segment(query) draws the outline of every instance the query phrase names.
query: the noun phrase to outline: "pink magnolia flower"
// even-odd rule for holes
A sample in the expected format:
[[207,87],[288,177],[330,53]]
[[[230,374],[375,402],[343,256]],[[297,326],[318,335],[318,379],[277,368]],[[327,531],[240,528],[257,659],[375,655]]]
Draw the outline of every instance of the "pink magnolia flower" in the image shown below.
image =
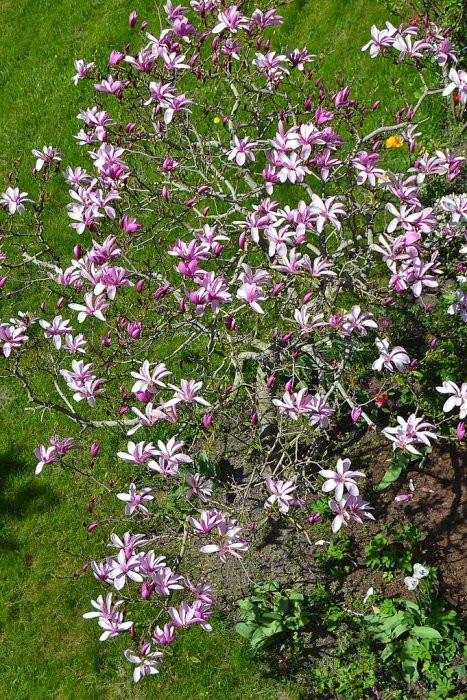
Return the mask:
[[122,91],[131,83],[127,80],[115,80],[110,74],[108,78],[103,80],[99,83],[94,84],[94,88],[98,91],[104,93],[115,95],[118,97],[122,97]]
[[121,459],[130,463],[142,465],[149,461],[153,457],[155,456],[156,452],[155,448],[152,442],[147,443],[143,441],[136,444],[129,440],[127,447],[128,452],[118,452],[117,456]]
[[208,534],[217,527],[220,523],[224,521],[224,517],[222,513],[215,510],[209,511],[202,511],[197,521],[194,517],[190,517],[189,521],[193,528],[195,534],[200,535]]
[[289,510],[291,501],[293,501],[295,497],[290,494],[298,488],[290,481],[279,480],[275,481],[271,478],[268,478],[265,482],[265,486],[271,494],[267,499],[264,506],[266,508],[271,508],[276,502],[280,512],[286,514]]
[[175,391],[174,399],[170,400],[167,405],[182,402],[191,403],[195,402],[201,405],[208,407],[211,405],[207,400],[200,396],[198,396],[198,392],[202,389],[204,383],[193,380],[186,380],[182,379],[179,387],[172,384],[168,384],[168,387]]
[[202,546],[199,551],[206,554],[216,553],[224,564],[228,554],[236,558],[241,558],[240,552],[248,550],[248,542],[239,538],[242,528],[237,525],[235,520],[223,520],[217,524],[217,532],[215,536],[215,542]]
[[60,314],[54,318],[52,322],[49,322],[45,320],[39,320],[39,324],[44,330],[44,337],[48,339],[52,338],[55,346],[58,351],[61,347],[62,343],[62,336],[65,336],[73,331],[74,329],[68,326],[71,320],[64,320]]
[[18,214],[23,215],[25,211],[24,203],[34,201],[26,197],[28,192],[20,192],[19,188],[8,187],[5,192],[1,193],[0,201],[0,205],[9,210],[10,216],[18,212]]
[[334,490],[334,497],[336,501],[340,501],[343,497],[345,488],[352,496],[359,496],[359,490],[355,479],[365,477],[364,473],[350,470],[351,462],[349,458],[337,460],[336,470],[320,470],[319,474],[326,479],[322,486],[323,492],[328,493]]
[[105,641],[117,637],[122,632],[128,631],[132,627],[134,623],[131,621],[124,622],[123,613],[117,611],[111,618],[105,617],[100,617],[98,621],[99,626],[104,630],[99,639],[101,641]]
[[339,231],[341,230],[341,223],[339,217],[343,217],[347,216],[342,204],[335,199],[338,199],[334,196],[329,197],[324,200],[316,194],[312,195],[311,212],[315,218],[317,232],[321,233],[326,223],[331,223],[334,228]]
[[129,493],[120,493],[116,495],[118,499],[126,502],[125,511],[126,515],[131,516],[136,510],[146,515],[149,513],[149,512],[145,505],[145,504],[155,499],[151,494],[153,489],[147,487],[142,489],[138,492],[134,483],[131,483],[129,487]]
[[148,465],[149,469],[157,471],[164,476],[176,476],[178,473],[179,465],[183,463],[191,463],[192,459],[187,455],[179,451],[184,447],[184,441],[179,441],[173,436],[166,444],[159,440],[158,443],[158,448],[155,452],[155,456],[159,456],[159,461],[149,460]]
[[78,323],[83,323],[87,317],[94,317],[102,321],[106,321],[103,313],[110,305],[106,303],[105,298],[102,294],[100,295],[94,296],[92,292],[84,294],[84,304],[70,303],[68,307],[79,312],[77,317]]
[[74,83],[75,87],[78,83],[78,81],[84,79],[91,71],[95,64],[92,62],[86,64],[84,60],[80,59],[74,59],[74,66],[76,73],[71,79]]
[[135,652],[129,649],[125,650],[124,655],[127,660],[131,663],[136,664],[136,667],[133,672],[133,680],[136,684],[140,679],[146,675],[154,675],[159,673],[158,665],[159,659],[163,656],[162,652],[150,650],[150,644],[144,644],[140,652]]
[[175,630],[172,624],[166,623],[163,628],[156,626],[153,631],[152,636],[154,643],[159,644],[171,644],[176,638]]
[[127,578],[133,581],[142,583],[143,579],[139,572],[140,564],[140,560],[138,556],[133,555],[127,556],[125,549],[120,549],[116,561],[112,560],[108,575],[117,591],[120,591],[125,585]]
[[172,620],[172,626],[180,628],[186,628],[192,624],[198,624],[203,621],[203,617],[200,612],[199,607],[196,603],[190,605],[186,602],[182,602],[178,609],[174,607],[169,607],[168,612]]
[[450,95],[454,90],[458,90],[461,102],[463,103],[467,102],[467,71],[461,70],[456,70],[455,68],[451,68],[449,72],[449,76],[450,82],[443,91],[443,96]]
[[350,335],[355,330],[359,330],[365,337],[367,334],[366,328],[377,328],[377,323],[372,318],[372,314],[369,312],[365,313],[361,313],[361,306],[355,305],[345,317],[345,321],[342,328],[345,335]]
[[25,334],[25,330],[23,326],[17,326],[6,323],[2,323],[0,326],[0,341],[2,344],[2,353],[6,359],[10,356],[12,349],[18,349],[22,344],[30,338]]
[[229,161],[235,160],[238,166],[242,166],[245,164],[247,157],[251,162],[255,161],[255,157],[252,149],[257,145],[256,142],[249,142],[249,137],[245,137],[240,140],[234,134],[232,141],[232,149],[227,156]]
[[372,365],[372,369],[380,371],[384,368],[393,373],[395,367],[399,372],[403,371],[405,365],[410,365],[410,359],[405,349],[400,346],[395,346],[391,351],[389,348],[389,342],[385,339],[376,339],[375,344],[380,352],[380,356]]
[[111,619],[118,612],[118,608],[125,602],[122,600],[112,603],[112,593],[108,593],[104,602],[103,596],[98,596],[97,600],[91,600],[91,604],[95,610],[82,615],[84,619],[102,618]]
[[39,461],[36,466],[35,471],[36,476],[41,473],[44,465],[59,461],[60,457],[57,453],[55,446],[49,446],[39,445],[34,451],[35,456],[37,457]]
[[459,417],[462,422],[467,416],[467,383],[463,383],[460,387],[452,381],[444,381],[441,387],[436,387],[436,389],[439,393],[446,394],[450,394],[449,398],[446,401],[443,406],[443,412],[448,413],[455,408],[459,408]]
[[411,414],[407,420],[397,415],[397,421],[398,425],[394,427],[388,427],[383,430],[384,435],[393,442],[393,449],[400,449],[409,451],[413,454],[420,455],[421,453],[416,449],[415,445],[422,444],[420,445],[431,446],[430,439],[437,439],[436,434],[425,429],[434,427],[432,425],[424,421],[424,416],[417,418],[415,414]]
[[185,476],[185,480],[190,488],[186,491],[185,496],[188,500],[193,495],[197,495],[203,503],[207,502],[208,497],[212,494],[213,483],[211,480],[207,479],[198,473],[194,474],[187,473]]
[[226,29],[235,34],[239,30],[248,28],[248,19],[240,14],[236,5],[232,5],[224,11],[219,11],[218,18],[219,22],[212,30],[212,34],[218,34],[222,32]]
[[448,314],[453,315],[456,313],[459,313],[460,317],[463,321],[467,322],[467,292],[459,289],[456,292],[456,301],[448,307]]
[[397,29],[390,22],[386,22],[386,29],[380,30],[377,29],[376,25],[372,25],[370,33],[371,33],[371,40],[366,45],[362,47],[362,51],[370,50],[370,57],[375,58],[378,56],[382,48],[390,47],[395,43],[393,38],[397,31]]
[[142,392],[148,392],[151,394],[155,394],[158,388],[165,388],[166,384],[161,380],[173,374],[166,368],[165,363],[159,363],[154,366],[152,370],[149,361],[145,360],[142,364],[139,372],[131,372],[131,376],[137,380],[133,385],[131,390],[133,393]]

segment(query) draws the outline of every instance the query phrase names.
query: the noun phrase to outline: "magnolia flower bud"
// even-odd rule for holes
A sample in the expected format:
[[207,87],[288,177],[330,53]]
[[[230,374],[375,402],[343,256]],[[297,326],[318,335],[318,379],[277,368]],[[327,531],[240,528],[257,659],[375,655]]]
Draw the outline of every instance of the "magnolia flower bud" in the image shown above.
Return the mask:
[[87,532],[89,533],[93,531],[97,526],[98,525],[97,521],[92,522],[87,528]]
[[132,11],[129,16],[128,20],[128,24],[130,29],[133,29],[136,24],[137,19],[137,15],[136,11]]
[[258,422],[258,415],[255,411],[251,416],[251,422],[253,426],[256,426]]
[[149,584],[145,581],[143,581],[141,588],[141,595],[144,600],[149,600],[154,589],[154,585],[153,584]]
[[140,30],[143,31],[144,31],[144,30],[148,25],[148,21],[144,20],[141,24],[140,26]]
[[243,250],[245,249],[246,233],[245,231],[241,233],[239,239],[239,249]]
[[282,282],[275,285],[272,291],[272,295],[275,297],[276,297],[284,285]]
[[313,291],[309,291],[303,298],[302,303],[304,305],[311,299],[313,295]]
[[408,368],[409,371],[413,371],[416,367],[418,362],[417,359],[414,359],[409,363]]
[[196,200],[196,198],[192,198],[190,199],[185,201],[185,206],[187,207],[191,207],[195,204]]
[[308,522],[311,524],[313,524],[319,521],[321,517],[320,513],[316,512],[313,512],[308,518]]
[[354,423],[358,422],[361,416],[362,412],[362,408],[358,406],[356,406],[352,409],[351,414],[351,418]]
[[212,422],[212,415],[210,414],[205,414],[203,417],[202,421],[203,425],[204,428],[207,429],[209,428]]
[[433,349],[435,346],[437,342],[437,338],[435,337],[430,341],[429,345],[430,349]]
[[230,316],[227,316],[225,320],[225,325],[228,331],[229,330],[235,330],[236,326],[236,322],[234,318]]
[[96,442],[94,442],[91,446],[90,450],[90,454],[92,458],[95,458],[96,457],[98,453],[100,448],[100,444]]
[[128,334],[133,340],[137,340],[141,337],[142,327],[142,323],[140,322],[130,322],[127,326],[127,330]]
[[11,298],[12,294],[12,292],[8,291],[9,292],[6,292],[5,297],[8,301]]
[[205,206],[207,207],[204,207],[202,211],[202,215],[203,217],[207,216],[207,215],[209,211],[209,206]]
[[161,299],[166,294],[170,287],[170,286],[171,285],[167,284],[163,286],[158,288],[154,293],[154,299],[157,300]]
[[117,65],[123,60],[124,56],[124,54],[116,50],[112,50],[109,56],[108,64],[109,68]]
[[457,440],[461,441],[464,439],[466,431],[464,422],[459,422],[456,429],[456,434]]
[[130,122],[126,124],[125,128],[125,132],[127,133],[131,133],[135,130],[136,126],[136,124],[132,122]]
[[140,279],[137,283],[136,285],[136,289],[137,293],[141,293],[144,283],[144,279]]
[[164,185],[162,189],[162,197],[164,200],[168,200],[168,192],[166,186]]
[[266,381],[266,387],[270,389],[273,384],[275,379],[275,374],[270,374]]
[[293,387],[293,378],[290,378],[285,385],[285,392],[291,392],[291,391]]
[[8,274],[0,279],[0,288],[2,288],[5,284],[8,279]]
[[304,101],[304,110],[307,111],[311,109],[311,101],[309,97],[306,97]]
[[183,299],[181,299],[179,303],[179,308],[182,313],[186,312],[185,311],[185,300]]
[[78,261],[81,257],[82,249],[80,245],[78,244],[74,247],[73,252],[75,257]]
[[45,304],[43,301],[40,305],[40,308],[42,312],[45,312]]

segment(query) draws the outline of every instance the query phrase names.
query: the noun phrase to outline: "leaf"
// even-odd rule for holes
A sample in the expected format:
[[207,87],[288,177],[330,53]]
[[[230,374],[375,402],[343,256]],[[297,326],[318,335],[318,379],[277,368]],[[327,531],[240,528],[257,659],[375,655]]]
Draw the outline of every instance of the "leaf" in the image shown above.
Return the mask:
[[402,472],[404,465],[397,463],[393,463],[386,471],[380,483],[376,487],[376,491],[382,491],[386,489],[393,483],[397,480]]
[[415,640],[409,637],[401,648],[401,661],[402,673],[404,681],[408,683],[413,683],[418,679],[419,675],[417,667],[418,660],[417,655],[417,648],[418,642]]
[[420,639],[442,639],[442,635],[435,629],[431,627],[427,626],[414,626],[409,634]]
[[241,622],[241,623],[236,624],[235,628],[238,633],[243,637],[248,639],[252,636],[255,629],[254,625],[249,625]]

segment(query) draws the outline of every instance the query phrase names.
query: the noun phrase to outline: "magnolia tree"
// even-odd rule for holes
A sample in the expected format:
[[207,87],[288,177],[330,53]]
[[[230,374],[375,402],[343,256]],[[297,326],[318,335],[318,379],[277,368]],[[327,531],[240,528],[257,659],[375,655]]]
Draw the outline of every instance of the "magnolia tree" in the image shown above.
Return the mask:
[[[418,456],[436,440],[463,439],[467,404],[467,386],[436,378],[446,403],[426,402],[414,376],[415,361],[392,333],[387,316],[392,308],[428,307],[449,284],[458,295],[447,310],[455,326],[467,322],[467,295],[462,260],[466,253],[467,195],[428,199],[429,185],[454,181],[465,160],[448,151],[427,152],[418,144],[426,100],[440,92],[453,115],[461,119],[467,99],[467,73],[458,68],[458,54],[445,31],[426,20],[372,30],[363,61],[382,57],[412,66],[421,83],[416,101],[390,106],[396,114],[371,130],[379,104],[364,105],[352,97],[350,86],[328,91],[318,75],[315,57],[307,48],[274,47],[268,33],[283,21],[274,9],[253,9],[207,0],[176,8],[168,0],[159,30],[141,23],[138,48],[112,51],[103,73],[94,63],[76,59],[73,81],[92,80],[96,104],[79,112],[81,160],[62,171],[62,156],[53,146],[34,151],[36,192],[25,193],[13,175],[1,197],[2,292],[9,305],[0,328],[4,376],[15,377],[25,390],[32,410],[61,413],[70,435],[53,435],[35,450],[38,476],[59,465],[99,482],[92,470],[104,432],[112,434],[116,452],[98,455],[118,472],[127,464],[129,483],[99,485],[121,508],[107,552],[89,565],[103,593],[92,603],[103,641],[131,630],[134,642],[124,656],[135,665],[134,678],[156,673],[164,651],[187,626],[199,625],[208,632],[214,603],[213,580],[194,580],[188,562],[215,556],[231,567],[255,544],[250,527],[252,503],[261,501],[263,529],[274,518],[310,541],[303,523],[317,518],[309,509],[320,491],[328,495],[333,532],[374,518],[364,494],[365,477],[336,446],[343,430],[382,432],[396,452]],[[385,388],[408,386],[413,395],[411,411],[389,417],[373,412],[374,398],[356,378],[364,374]],[[62,176],[69,187],[69,229],[58,242],[44,223],[50,181]],[[209,466],[220,434],[238,440],[242,478],[224,477]],[[166,493],[180,504],[160,517]],[[106,524],[105,509],[87,530]],[[133,12],[128,21],[136,32],[138,20]]]

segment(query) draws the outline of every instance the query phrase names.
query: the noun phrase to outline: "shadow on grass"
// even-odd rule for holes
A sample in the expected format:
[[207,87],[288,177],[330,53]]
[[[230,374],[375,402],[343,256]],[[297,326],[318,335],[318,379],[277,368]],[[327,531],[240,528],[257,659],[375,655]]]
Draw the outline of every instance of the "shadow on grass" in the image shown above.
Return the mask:
[[33,473],[29,476],[24,474],[26,469],[31,469],[22,461],[9,452],[2,452],[0,456],[0,515],[4,521],[21,519],[50,511],[58,503],[58,493],[46,482],[39,482]]

